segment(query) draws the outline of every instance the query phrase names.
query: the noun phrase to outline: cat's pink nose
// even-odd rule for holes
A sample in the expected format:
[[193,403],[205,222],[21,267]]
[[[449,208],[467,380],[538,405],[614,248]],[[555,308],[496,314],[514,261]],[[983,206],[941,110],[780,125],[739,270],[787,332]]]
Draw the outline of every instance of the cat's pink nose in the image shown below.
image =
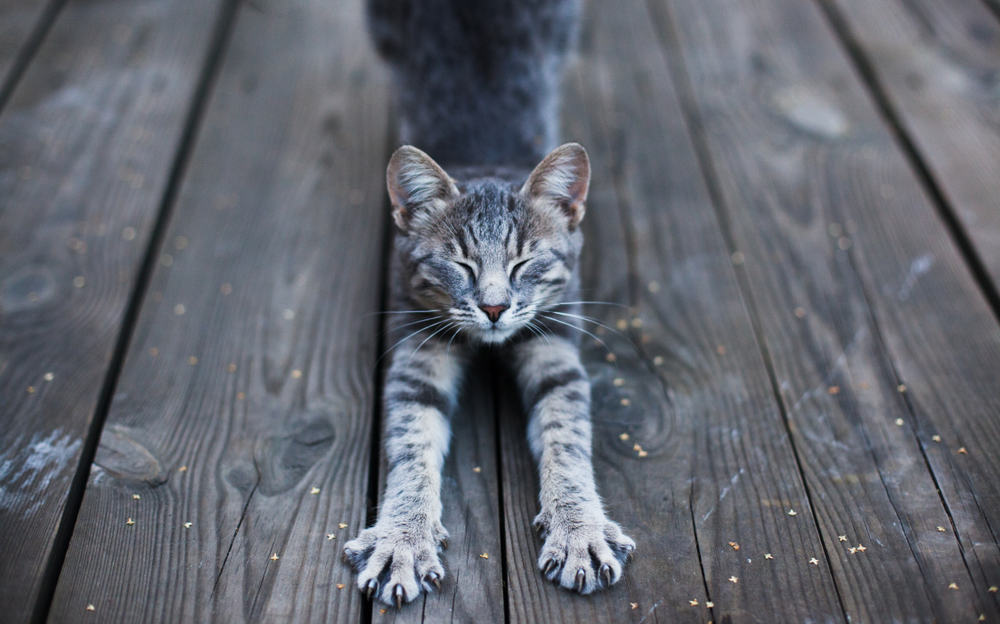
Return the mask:
[[497,323],[503,311],[509,308],[509,305],[480,305],[479,307],[486,313],[491,322]]

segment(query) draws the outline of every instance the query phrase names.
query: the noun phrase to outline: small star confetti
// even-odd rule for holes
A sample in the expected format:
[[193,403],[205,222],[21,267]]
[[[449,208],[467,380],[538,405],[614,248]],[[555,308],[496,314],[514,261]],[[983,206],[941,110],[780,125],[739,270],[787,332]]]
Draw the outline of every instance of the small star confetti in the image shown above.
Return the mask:
[[895,424],[898,426],[903,426],[904,424],[904,419],[900,418],[898,418],[895,420]]
[[626,398],[622,398],[619,403],[623,406],[627,406],[626,407],[630,405],[630,399]]
[[899,384],[897,387],[897,391],[901,393],[905,393],[907,390],[907,386],[904,384]]
[[605,357],[606,361],[610,363],[615,362],[617,358],[615,354],[613,353],[608,353]]
[[787,515],[792,516],[797,516],[797,512],[793,509],[789,509],[787,513]]
[[625,441],[629,440],[630,437],[628,433],[623,432],[618,436],[620,440]]
[[647,456],[648,456],[648,451],[642,450],[641,450],[637,452],[638,457],[643,458]]
[[188,469],[189,468],[185,465],[183,465],[178,468],[178,472],[186,472]]
[[310,491],[310,494],[315,495],[319,494],[321,490],[317,487],[312,487]]
[[857,548],[852,546],[853,547],[849,547],[848,550],[850,554],[856,554],[857,550]]
[[130,241],[135,239],[137,233],[134,227],[130,226],[123,228],[121,236],[125,240]]
[[184,304],[179,303],[175,305],[173,310],[175,315],[184,315],[186,311],[186,306],[185,308]]
[[945,527],[941,526],[937,526],[936,529],[938,532],[945,533],[946,531]]
[[341,522],[337,525],[340,529],[344,529],[348,528],[348,524],[343,522]]
[[766,553],[765,552],[764,557],[766,560],[771,560],[774,558],[772,553]]
[[933,434],[931,438],[933,442],[941,442],[941,436],[937,434]]
[[620,330],[624,330],[628,328],[628,323],[626,319],[619,319],[616,323],[616,327]]
[[133,494],[132,497],[135,500],[140,500],[141,496],[138,494]]
[[977,621],[984,622],[982,621],[986,621],[986,615],[981,613],[979,616]]
[[51,372],[46,372],[43,377],[45,381],[49,382],[53,381],[55,375]]
[[337,585],[336,583],[336,588],[339,590],[344,588],[346,586],[342,583],[338,583]]
[[489,554],[484,552],[479,555],[480,558],[485,559],[489,559]]
[[154,347],[149,348],[149,353],[152,357],[156,357],[159,353],[158,348]]
[[705,603],[705,607],[710,609],[713,608],[714,608],[714,602],[712,601],[708,601]]
[[174,241],[174,245],[175,249],[180,250],[185,249],[188,245],[188,239],[183,236],[177,236]]
[[244,400],[246,396],[244,392],[240,391],[241,392],[238,392],[236,396],[237,400]]
[[220,287],[220,291],[222,295],[226,296],[232,293],[232,285],[228,283],[223,283]]
[[227,371],[231,373],[237,372],[236,371],[238,366],[234,363],[230,363],[227,367]]
[[480,466],[474,466],[472,470],[473,470],[474,473],[481,473],[482,469]]
[[647,288],[650,293],[657,293],[660,289],[660,285],[657,281],[652,281],[648,283]]
[[86,283],[85,276],[75,276],[72,281],[74,287],[79,289],[84,287]]
[[302,374],[302,371],[298,369],[294,369],[291,373],[291,376],[296,379],[301,378]]
[[814,557],[813,557],[809,559],[809,562],[811,565],[818,566],[819,560]]
[[953,582],[948,585],[948,589],[954,590],[958,590],[959,588],[957,584],[958,583]]
[[333,533],[329,533],[327,534],[326,535],[326,539],[329,541],[336,539],[336,535]]
[[838,540],[841,542],[847,542],[847,536],[845,535],[838,535]]
[[637,317],[638,318],[633,318],[630,323],[633,328],[638,328],[642,326],[642,319]]
[[867,549],[868,548],[863,545],[859,544],[856,549],[860,552],[864,553]]
[[270,556],[270,560],[275,561],[279,560],[279,557],[277,553],[275,552]]
[[800,319],[805,317],[806,315],[806,311],[804,308],[800,307],[796,307],[793,312],[796,317]]
[[135,524],[135,521],[133,520],[134,519],[130,517],[126,520],[125,524],[129,526],[131,526]]
[[741,252],[737,251],[731,254],[731,261],[733,265],[739,266],[743,264],[745,260],[745,255]]
[[388,611],[384,608],[380,608],[379,611],[379,612],[381,615],[385,615],[387,612]]
[[967,454],[968,452],[965,447],[960,447],[957,451],[958,454]]
[[736,584],[739,580],[738,577],[734,576],[732,576],[728,578],[729,582]]
[[728,544],[734,551],[736,551],[740,550],[740,546],[737,542],[733,541],[729,541]]
[[198,361],[198,357],[191,355],[193,356],[189,356],[188,361],[189,365],[193,365],[191,366],[197,365]]
[[30,395],[31,394],[35,393],[36,389],[34,386],[29,386],[27,387],[27,391]]
[[988,592],[990,593],[994,593],[994,594],[998,592],[998,587],[995,585],[988,587]]
[[690,600],[689,601],[689,605],[693,607],[699,605],[699,601],[696,599],[692,599]]
[[664,362],[664,358],[661,356],[654,356],[653,361],[654,365],[659,366],[661,366]]
[[182,526],[186,529],[188,529],[192,527],[193,525],[193,523],[189,521],[188,522],[184,522]]
[[633,602],[629,602],[631,611],[632,610],[636,610],[638,607],[638,603]]
[[836,386],[830,386],[828,389],[828,393],[831,395],[835,395],[839,394],[840,391],[840,387],[835,385]]
[[615,378],[613,381],[613,385],[617,387],[620,387],[624,385],[624,379],[619,377],[620,378]]
[[723,345],[717,345],[716,350],[717,354],[721,356],[721,355],[725,355],[727,351],[725,346]]
[[85,606],[86,611],[94,612],[96,609],[94,605],[93,604],[89,604]]
[[286,320],[293,320],[295,317],[295,311],[291,309],[285,309],[283,312],[283,318]]

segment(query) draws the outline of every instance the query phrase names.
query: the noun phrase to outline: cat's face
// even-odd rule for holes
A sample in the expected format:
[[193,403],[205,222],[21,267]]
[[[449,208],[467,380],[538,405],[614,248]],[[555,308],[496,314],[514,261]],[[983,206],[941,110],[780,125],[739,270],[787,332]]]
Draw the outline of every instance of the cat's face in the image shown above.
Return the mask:
[[434,313],[434,321],[442,321],[424,332],[440,331],[446,338],[459,332],[474,341],[500,343],[522,330],[539,330],[534,321],[539,312],[560,301],[572,279],[582,240],[578,225],[583,214],[589,176],[586,152],[577,144],[567,144],[549,154],[521,187],[493,177],[457,183],[424,153],[406,145],[393,155],[387,175],[394,220],[404,235],[401,246],[404,286],[415,304]]

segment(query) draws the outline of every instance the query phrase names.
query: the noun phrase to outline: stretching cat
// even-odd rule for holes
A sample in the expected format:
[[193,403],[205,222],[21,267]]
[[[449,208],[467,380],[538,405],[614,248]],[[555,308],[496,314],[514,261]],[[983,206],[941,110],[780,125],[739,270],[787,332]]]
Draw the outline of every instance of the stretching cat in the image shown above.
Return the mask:
[[445,573],[438,555],[448,536],[441,522],[441,471],[450,436],[449,420],[463,368],[473,351],[485,344],[515,371],[518,388],[530,417],[528,437],[540,471],[540,512],[534,521],[545,539],[538,561],[542,574],[566,588],[586,594],[618,582],[635,543],[605,514],[596,490],[591,458],[590,385],[578,353],[576,320],[578,292],[577,266],[590,169],[585,149],[571,142],[541,156],[554,144],[558,88],[563,60],[572,40],[579,8],[577,0],[372,0],[368,12],[377,47],[392,64],[400,89],[403,139],[434,153],[451,174],[420,149],[405,144],[391,156],[386,177],[396,231],[392,264],[390,331],[395,347],[384,387],[385,445],[390,473],[376,523],[346,545],[344,556],[358,573],[358,587],[368,596],[398,606],[439,585]]

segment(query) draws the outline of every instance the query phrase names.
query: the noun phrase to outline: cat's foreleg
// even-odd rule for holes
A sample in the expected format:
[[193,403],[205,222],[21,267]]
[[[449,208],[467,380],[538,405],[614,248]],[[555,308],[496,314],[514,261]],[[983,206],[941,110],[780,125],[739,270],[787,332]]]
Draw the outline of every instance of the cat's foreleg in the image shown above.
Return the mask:
[[634,542],[624,534],[618,524],[607,518],[597,492],[592,462],[590,406],[590,385],[576,346],[560,338],[535,339],[515,347],[515,364],[518,383],[530,415],[528,435],[530,445],[539,465],[541,510],[534,521],[544,540],[537,564],[546,577],[562,586],[585,594],[614,584],[621,578],[623,567],[635,547]]
[[415,353],[404,351],[397,352],[387,374],[384,392],[385,449],[389,470],[384,494],[375,525],[362,531],[357,538],[345,544],[344,556],[358,574],[357,584],[361,591],[386,603],[399,605],[413,600],[422,592],[438,587],[445,573],[438,554],[446,541],[447,533],[441,522],[441,472],[450,436],[449,413],[453,407],[460,371],[460,361],[437,342],[430,342]]

